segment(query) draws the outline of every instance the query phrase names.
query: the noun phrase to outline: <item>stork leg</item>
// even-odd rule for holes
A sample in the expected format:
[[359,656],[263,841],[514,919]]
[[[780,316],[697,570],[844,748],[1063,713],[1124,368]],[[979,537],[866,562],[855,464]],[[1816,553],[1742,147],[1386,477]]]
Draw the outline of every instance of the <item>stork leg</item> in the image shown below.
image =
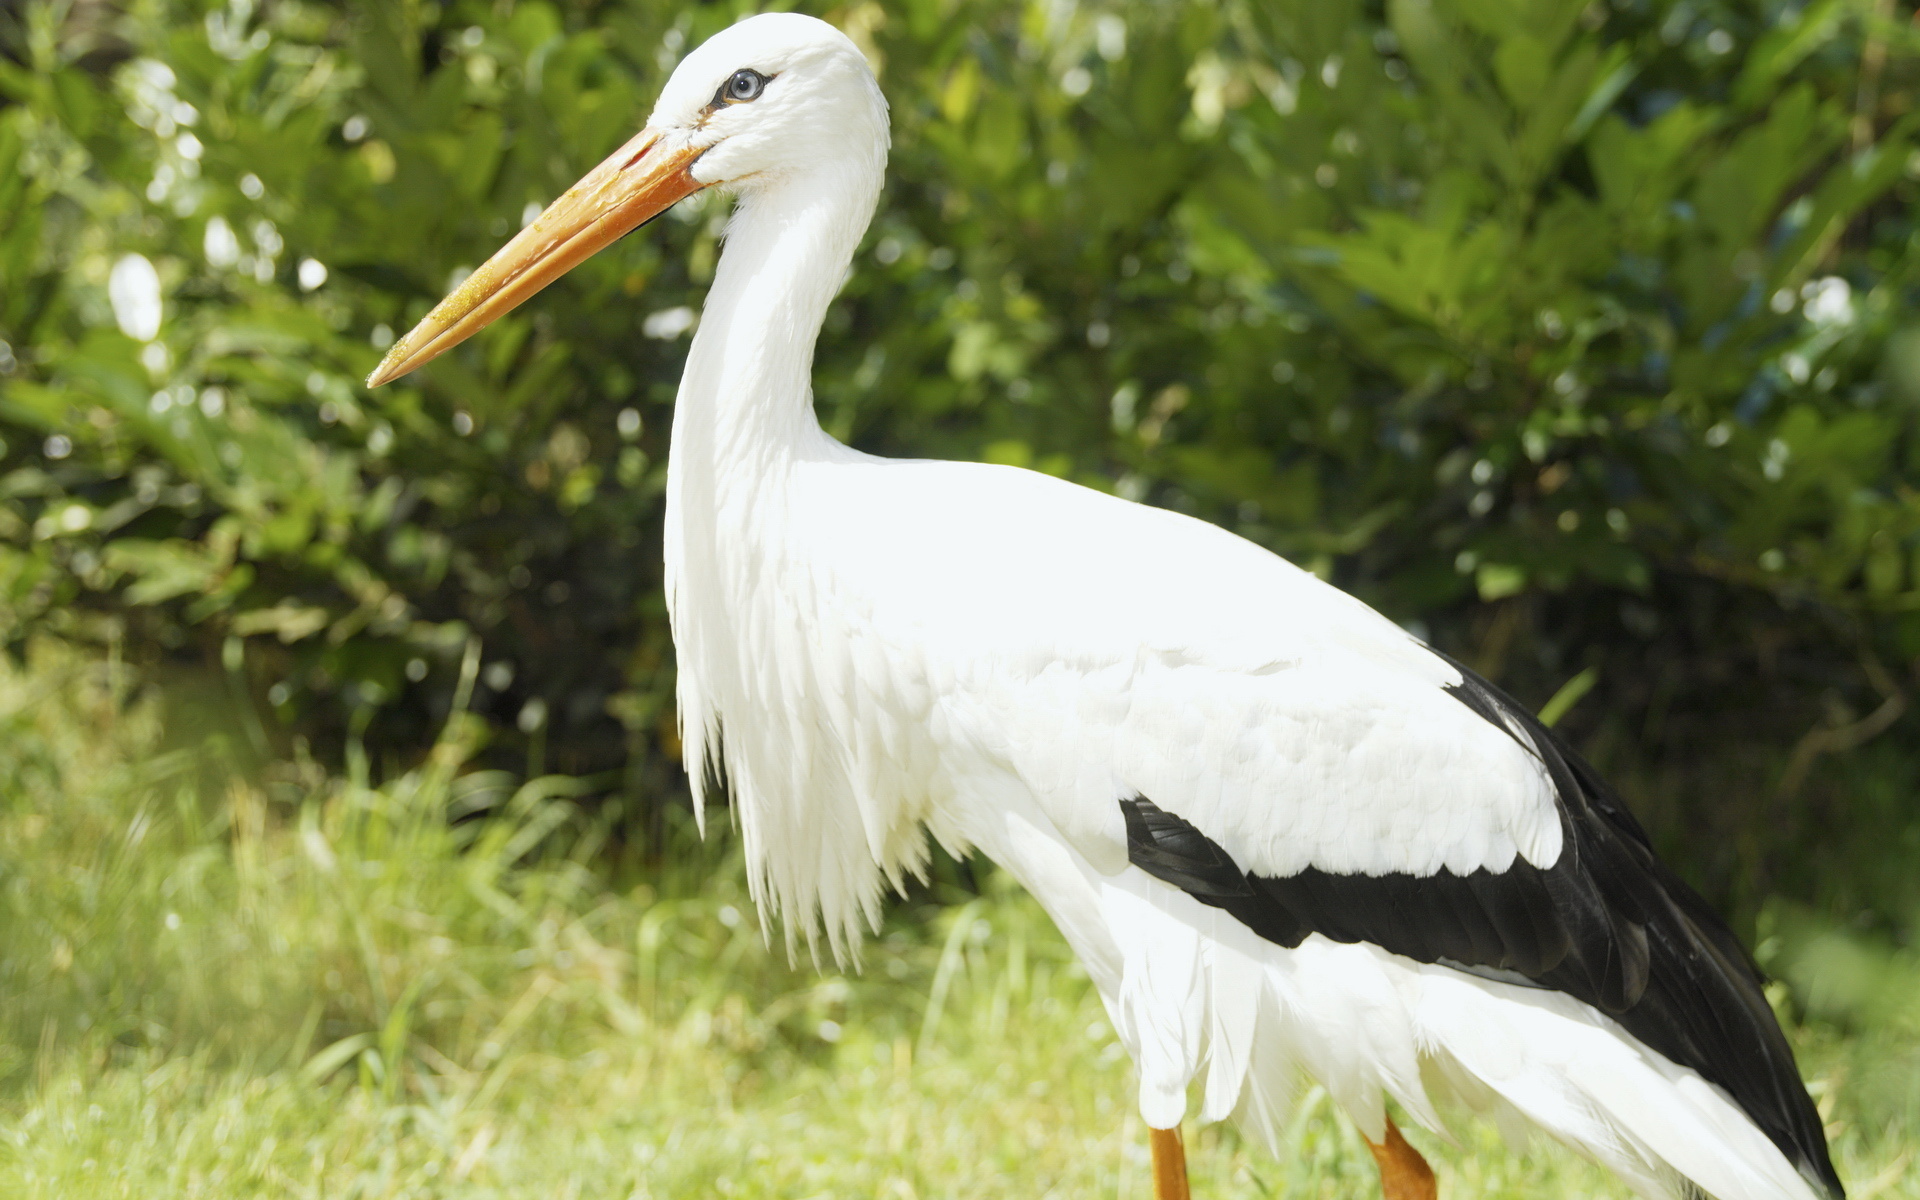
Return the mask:
[[1389,1117],[1386,1124],[1384,1139],[1381,1144],[1367,1143],[1380,1169],[1384,1200],[1437,1200],[1438,1193],[1434,1172],[1421,1155],[1406,1140]]
[[1184,1148],[1180,1129],[1176,1127],[1171,1129],[1150,1129],[1155,1200],[1191,1200],[1188,1183]]

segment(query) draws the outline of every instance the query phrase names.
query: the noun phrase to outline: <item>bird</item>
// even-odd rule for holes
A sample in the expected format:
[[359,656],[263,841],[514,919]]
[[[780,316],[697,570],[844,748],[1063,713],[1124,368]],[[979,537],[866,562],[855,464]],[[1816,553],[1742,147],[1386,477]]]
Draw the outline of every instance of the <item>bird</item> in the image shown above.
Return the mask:
[[726,788],[759,908],[795,939],[853,957],[888,894],[927,868],[932,846],[989,857],[1034,896],[1085,966],[1132,1061],[1159,1200],[1187,1200],[1184,1122],[1231,1120],[1274,1153],[1300,1078],[1315,1079],[1373,1149],[1387,1200],[1433,1200],[1437,1178],[1388,1111],[1446,1137],[1442,1104],[1461,1104],[1517,1136],[1539,1129],[1652,1197],[1783,1200],[1843,1197],[1822,1126],[1751,956],[1712,908],[1656,856],[1646,832],[1595,769],[1513,697],[1350,595],[1260,546],[1198,519],[1013,466],[875,457],[836,442],[815,417],[810,376],[816,337],[878,205],[890,143],[888,104],[861,50],[834,26],[797,14],[757,14],[718,32],[676,65],[641,131],[556,200],[396,343],[367,381],[374,387],[421,368],[590,256],[695,192],[731,193],[735,205],[674,404],[663,541],[683,754],[697,807]]

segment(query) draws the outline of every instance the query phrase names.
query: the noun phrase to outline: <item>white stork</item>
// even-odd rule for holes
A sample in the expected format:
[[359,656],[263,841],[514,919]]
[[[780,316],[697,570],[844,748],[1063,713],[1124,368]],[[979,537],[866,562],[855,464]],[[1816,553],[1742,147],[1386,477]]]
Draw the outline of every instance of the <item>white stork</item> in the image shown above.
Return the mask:
[[1315,1077],[1368,1138],[1392,1200],[1434,1197],[1433,1173],[1388,1119],[1387,1101],[1437,1131],[1436,1100],[1448,1096],[1513,1127],[1537,1126],[1652,1196],[1800,1200],[1843,1195],[1816,1115],[1750,959],[1719,917],[1655,857],[1640,826],[1589,766],[1508,696],[1352,598],[1254,544],[1204,523],[1024,470],[981,464],[878,459],[824,434],[810,404],[815,338],[877,204],[889,143],[887,104],[859,50],[827,23],[782,13],[745,19],[690,53],[670,77],[645,128],[545,211],[393,347],[368,384],[400,377],[475,333],[589,255],[693,192],[721,187],[739,198],[677,397],[664,545],[684,740],[695,796],[727,779],[761,907],[846,955],[877,916],[883,892],[926,864],[928,831],[955,854],[978,849],[1012,873],[1044,906],[1087,967],[1134,1062],[1162,1198],[1186,1196],[1179,1130],[1195,1092],[1201,1121],[1231,1117],[1272,1146],[1297,1072]]

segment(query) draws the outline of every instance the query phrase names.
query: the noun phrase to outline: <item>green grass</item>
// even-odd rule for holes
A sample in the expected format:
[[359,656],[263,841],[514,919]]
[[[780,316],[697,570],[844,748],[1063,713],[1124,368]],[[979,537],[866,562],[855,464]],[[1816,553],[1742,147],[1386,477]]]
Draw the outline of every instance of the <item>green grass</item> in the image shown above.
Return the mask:
[[[615,886],[595,871],[605,832],[569,804],[566,784],[463,771],[462,721],[421,769],[377,788],[294,762],[236,784],[214,744],[164,752],[158,702],[134,698],[111,666],[41,646],[28,669],[0,668],[0,1194],[12,1197],[870,1197],[1149,1197],[1145,1143],[1126,1065],[1087,981],[1036,907],[996,881],[977,900],[902,903],[854,977],[791,967],[764,947],[726,838],[677,854],[641,882]],[[1909,1170],[1920,1016],[1898,973],[1920,969],[1787,916],[1773,936],[1792,965],[1831,985],[1811,1000],[1824,1019],[1799,1031],[1857,1196],[1920,1197],[1920,1169]],[[1345,1197],[1371,1194],[1374,1170],[1357,1134],[1310,1090],[1277,1161],[1216,1128],[1190,1135],[1197,1196]],[[1457,1148],[1424,1137],[1449,1196],[1624,1196],[1618,1184],[1556,1150],[1511,1154],[1489,1131],[1464,1122]]]

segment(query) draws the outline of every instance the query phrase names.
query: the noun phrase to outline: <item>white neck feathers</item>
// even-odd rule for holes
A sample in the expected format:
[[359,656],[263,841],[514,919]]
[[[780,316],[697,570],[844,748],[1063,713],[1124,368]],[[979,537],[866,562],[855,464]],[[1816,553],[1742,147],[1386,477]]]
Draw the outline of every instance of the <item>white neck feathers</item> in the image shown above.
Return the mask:
[[822,917],[837,952],[845,949],[879,899],[876,872],[865,847],[828,834],[844,815],[818,811],[847,790],[846,774],[798,710],[817,668],[804,644],[810,606],[819,585],[787,528],[789,487],[799,466],[854,455],[822,432],[812,409],[811,369],[815,340],[877,201],[885,152],[875,160],[836,164],[749,190],[737,207],[677,397],[670,454],[665,545],[668,601],[678,659],[678,697],[684,754],[697,808],[703,806],[711,772],[725,774],[745,840],[758,901],[783,912],[790,944],[796,924],[809,933]]

